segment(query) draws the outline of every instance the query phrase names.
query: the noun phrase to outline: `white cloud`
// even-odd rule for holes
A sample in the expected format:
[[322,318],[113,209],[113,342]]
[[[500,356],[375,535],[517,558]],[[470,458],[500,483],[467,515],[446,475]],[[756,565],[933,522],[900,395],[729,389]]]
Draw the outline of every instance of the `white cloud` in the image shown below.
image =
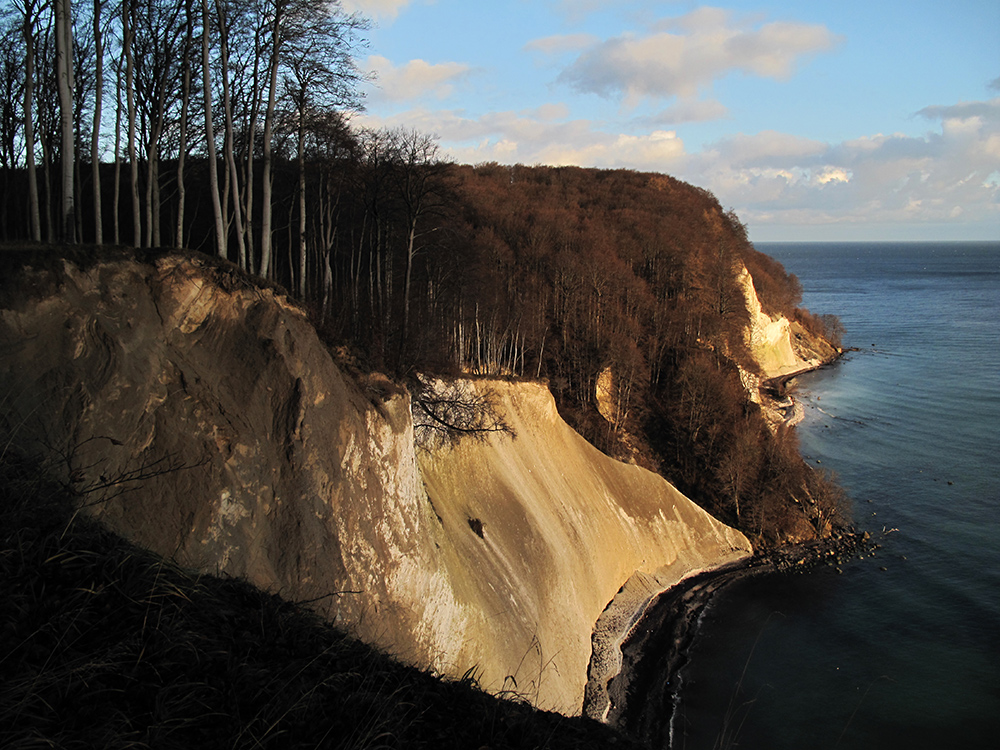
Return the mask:
[[971,102],[948,107],[930,107],[920,113],[940,120],[940,128],[920,136],[875,134],[831,145],[774,132],[731,137],[690,158],[682,176],[713,191],[724,205],[734,206],[751,227],[771,224],[889,226],[899,227],[936,224],[960,228],[972,224],[1000,228],[1000,185],[995,177],[1000,171],[1000,122],[984,112],[994,106],[992,102]]
[[813,178],[816,183],[820,185],[824,185],[833,182],[849,183],[853,175],[851,171],[840,167],[830,166],[825,166],[813,172]]
[[735,168],[762,166],[783,167],[798,166],[809,164],[822,155],[828,146],[823,142],[771,130],[767,130],[753,135],[738,134],[714,145],[713,149],[730,165]]
[[536,118],[543,121],[550,121],[566,119],[570,114],[569,107],[563,103],[548,103],[531,110],[523,111],[522,115],[531,118]]
[[412,0],[341,0],[341,5],[344,10],[350,13],[357,12],[372,18],[394,19],[400,11],[410,4]]
[[704,122],[729,118],[729,110],[721,103],[716,100],[682,100],[675,103],[651,117],[647,118],[648,122],[664,125],[676,125],[695,122]]
[[445,99],[453,93],[455,83],[469,73],[470,67],[462,63],[450,62],[434,64],[418,59],[410,61],[399,67],[383,56],[373,55],[367,59],[364,67],[375,71],[378,90],[374,97],[381,97],[391,101],[400,101],[418,98],[429,94],[439,99]]
[[528,51],[538,52],[548,55],[557,55],[569,52],[576,52],[600,42],[599,38],[591,34],[579,33],[578,34],[556,35],[536,39],[525,44],[524,49]]
[[388,118],[360,117],[362,124],[373,127],[392,127],[402,124],[438,136],[446,153],[459,162],[472,164],[487,161],[506,163],[543,164],[558,166],[569,165],[610,168],[627,168],[665,172],[674,171],[685,159],[684,143],[673,131],[657,130],[639,135],[611,133],[600,130],[593,122],[579,119],[565,120],[566,111],[560,104],[525,112],[494,112],[472,119],[457,111],[416,110]]
[[712,8],[701,8],[685,16],[661,22],[645,34],[628,33],[596,44],[586,50],[560,75],[559,80],[581,92],[595,93],[609,97],[623,96],[632,103],[644,98],[660,98],[678,96],[691,98],[714,81],[736,71],[769,78],[788,78],[802,58],[832,49],[841,41],[824,26],[784,22],[767,23],[757,26],[735,20],[729,11]]
[[966,120],[975,119],[988,121],[994,123],[1000,123],[1000,98],[996,98],[989,101],[979,102],[961,102],[955,105],[945,106],[930,106],[920,110],[917,114],[928,119],[937,120]]
[[558,11],[564,15],[571,22],[579,22],[589,14],[607,7],[607,0],[556,0],[555,4]]

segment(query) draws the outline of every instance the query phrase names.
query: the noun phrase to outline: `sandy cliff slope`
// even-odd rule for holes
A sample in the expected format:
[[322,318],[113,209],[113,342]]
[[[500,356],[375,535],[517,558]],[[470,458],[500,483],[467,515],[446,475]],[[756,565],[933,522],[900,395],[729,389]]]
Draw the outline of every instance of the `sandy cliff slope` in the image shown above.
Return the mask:
[[517,435],[423,452],[415,447],[409,396],[366,393],[340,372],[300,310],[276,292],[249,284],[239,273],[201,258],[165,255],[144,263],[127,258],[44,263],[48,270],[19,270],[0,301],[0,420],[7,440],[48,457],[82,492],[89,511],[137,542],[189,566],[228,573],[314,606],[361,637],[409,661],[456,677],[473,668],[486,689],[516,691],[544,707],[575,713],[581,709],[595,625],[592,689],[616,668],[615,645],[651,595],[690,573],[747,555],[746,538],[712,519],[655,474],[603,457],[559,419],[549,392],[540,384],[468,383],[465,388],[493,388]]

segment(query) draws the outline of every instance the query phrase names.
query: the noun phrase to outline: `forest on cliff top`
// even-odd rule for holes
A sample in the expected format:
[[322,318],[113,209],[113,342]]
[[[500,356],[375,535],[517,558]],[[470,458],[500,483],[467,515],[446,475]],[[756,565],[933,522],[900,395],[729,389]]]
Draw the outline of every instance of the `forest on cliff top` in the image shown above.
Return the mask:
[[357,105],[357,82],[363,77],[352,61],[368,22],[331,4],[307,0],[130,3],[79,5],[18,0],[0,16],[0,79],[5,107],[0,116],[0,236],[3,240],[183,249],[210,254],[285,288],[307,307],[324,338],[358,369],[386,371],[409,383],[420,402],[420,374],[547,379],[565,419],[605,453],[654,468],[713,513],[764,542],[805,537],[843,521],[842,498],[835,486],[803,463],[792,430],[771,430],[743,386],[739,370],[756,371],[744,344],[749,315],[739,275],[747,268],[766,312],[796,320],[819,336],[824,322],[797,308],[801,287],[778,263],[754,250],[739,219],[708,192],[660,174],[499,164],[459,166],[443,160],[433,137],[406,128],[375,131],[352,129],[345,113]]

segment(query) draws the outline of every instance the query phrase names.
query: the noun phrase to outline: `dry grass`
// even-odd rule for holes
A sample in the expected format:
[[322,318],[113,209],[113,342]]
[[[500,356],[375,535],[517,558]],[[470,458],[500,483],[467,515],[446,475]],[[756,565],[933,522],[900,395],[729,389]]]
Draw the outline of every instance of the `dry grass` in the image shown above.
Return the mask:
[[197,575],[136,548],[73,511],[73,498],[46,478],[38,466],[5,453],[0,468],[0,748],[261,748],[265,747],[384,748],[564,748],[628,747],[632,744],[602,725],[534,710],[522,701],[492,698],[476,688],[473,680],[446,682],[400,664],[335,630],[308,610],[236,580]]

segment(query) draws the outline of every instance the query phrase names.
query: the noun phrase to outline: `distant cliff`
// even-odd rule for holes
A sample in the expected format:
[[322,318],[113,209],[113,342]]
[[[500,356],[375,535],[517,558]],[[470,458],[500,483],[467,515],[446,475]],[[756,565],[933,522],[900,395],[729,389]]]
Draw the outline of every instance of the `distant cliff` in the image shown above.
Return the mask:
[[33,255],[8,255],[0,311],[1,418],[7,443],[47,458],[57,474],[76,488],[87,511],[136,542],[194,568],[227,573],[313,606],[346,629],[411,663],[455,677],[473,671],[487,690],[512,690],[542,707],[579,713],[590,665],[593,691],[615,668],[615,645],[652,595],[694,572],[744,557],[751,551],[747,538],[710,517],[656,474],[609,459],[562,422],[544,385],[460,380],[461,389],[488,389],[517,437],[495,434],[449,448],[417,449],[409,394],[376,376],[356,382],[341,371],[301,310],[277,289],[258,286],[237,270],[200,255],[83,254],[74,261],[40,251]]
[[776,313],[773,317],[764,311],[757,294],[751,274],[745,268],[739,277],[750,318],[745,337],[746,348],[757,367],[756,374],[741,369],[741,377],[752,401],[759,403],[773,428],[795,419],[785,412],[793,406],[791,399],[769,400],[762,390],[768,383],[814,369],[830,362],[841,354],[840,350],[825,339],[806,330],[800,322],[786,318],[782,313]]

